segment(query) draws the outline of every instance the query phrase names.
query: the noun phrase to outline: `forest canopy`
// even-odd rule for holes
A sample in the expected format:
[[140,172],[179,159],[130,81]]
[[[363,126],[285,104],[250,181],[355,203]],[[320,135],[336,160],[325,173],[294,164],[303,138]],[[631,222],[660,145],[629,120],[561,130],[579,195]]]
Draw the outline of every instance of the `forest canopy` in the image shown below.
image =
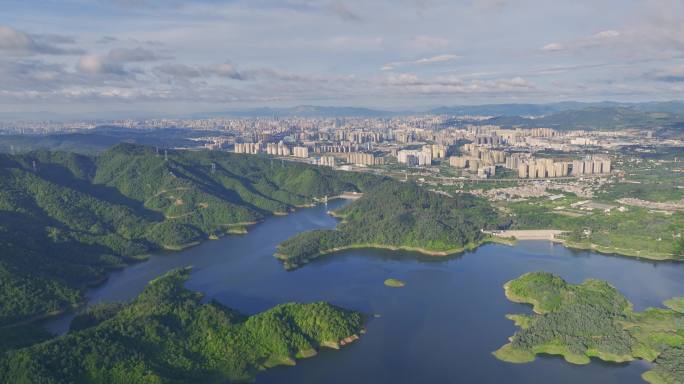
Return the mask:
[[319,347],[340,348],[340,341],[354,339],[363,329],[363,318],[360,313],[343,309],[323,302],[309,304],[287,303],[251,316],[245,316],[216,302],[202,303],[202,294],[184,289],[183,284],[188,277],[189,269],[176,269],[152,281],[138,297],[128,304],[112,304],[95,307],[84,315],[88,320],[76,318],[70,332],[65,336],[29,347],[8,352],[0,362],[0,383],[113,383],[234,382],[251,382],[259,370],[282,364],[295,364],[295,358],[314,356]]
[[361,191],[381,179],[376,176],[347,172],[338,172],[329,168],[289,162],[273,162],[270,158],[214,151],[168,151],[168,157],[151,147],[122,143],[96,156],[42,150],[19,155],[0,154],[0,315],[0,327],[57,313],[82,303],[82,288],[104,280],[110,272],[159,249],[180,249],[211,237],[219,237],[231,232],[231,228],[257,222],[274,213],[288,212],[298,206],[309,204],[326,195],[333,196],[344,191]]
[[507,362],[521,363],[533,361],[538,353],[562,355],[566,361],[577,364],[588,364],[591,357],[614,362],[624,362],[639,359],[655,362],[655,367],[643,375],[644,379],[652,383],[684,383],[684,313],[679,311],[682,298],[667,301],[668,308],[649,308],[642,312],[634,312],[631,303],[613,287],[604,281],[590,279],[578,285],[569,284],[559,277],[546,272],[535,272],[526,274],[505,284],[506,295],[511,301],[533,305],[534,315],[515,314],[507,316],[521,328],[510,339],[510,343],[493,353],[498,358]]
[[479,245],[486,237],[482,229],[496,229],[505,224],[505,220],[483,199],[467,194],[459,194],[454,198],[426,190],[414,184],[387,180],[365,190],[361,198],[334,212],[342,221],[335,230],[319,230],[303,233],[285,241],[279,246],[276,256],[284,261],[287,268],[295,267],[323,254],[350,247],[383,247],[416,250],[426,253],[439,254],[455,253]]

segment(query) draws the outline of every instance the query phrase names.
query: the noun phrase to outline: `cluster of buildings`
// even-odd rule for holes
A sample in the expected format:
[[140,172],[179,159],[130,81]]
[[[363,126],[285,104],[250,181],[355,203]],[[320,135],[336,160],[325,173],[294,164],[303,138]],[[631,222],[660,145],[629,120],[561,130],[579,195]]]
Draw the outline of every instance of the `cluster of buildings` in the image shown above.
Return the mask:
[[333,169],[336,165],[336,158],[332,156],[321,156],[315,160],[315,164],[321,166],[333,167]]
[[[611,158],[599,156],[579,160],[567,161],[557,161],[547,158],[541,159],[529,158],[524,161],[520,161],[516,168],[519,178],[523,178],[536,179],[575,176],[584,176],[610,174],[611,168]],[[513,163],[508,165],[515,165]]]
[[249,154],[257,154],[261,152],[261,143],[235,143],[234,148],[234,153]]
[[611,169],[611,162],[610,158],[603,156],[592,156],[582,160],[576,160],[572,162],[572,175],[578,176],[587,175],[593,175],[606,174],[610,173]]
[[419,150],[401,150],[397,152],[397,159],[398,163],[405,164],[409,166],[426,166],[432,164],[432,153],[431,149],[427,149],[427,147],[423,147],[423,149]]
[[[509,169],[522,179],[535,179],[608,174],[611,169],[611,160],[603,155],[573,160],[541,158],[534,155],[535,151],[520,145],[538,140],[556,140],[564,136],[550,128],[524,129],[504,129],[494,126],[474,126],[463,130],[444,130],[432,131],[421,129],[382,129],[378,131],[359,129],[348,131],[336,129],[323,131],[309,130],[299,130],[293,135],[270,136],[281,138],[276,142],[238,142],[234,144],[235,152],[251,154],[264,153],[275,156],[286,156],[308,159],[310,163],[327,166],[346,164],[364,167],[387,164],[387,158],[395,158],[398,163],[408,166],[429,167],[434,163],[447,162],[452,167],[461,169],[479,178],[488,178],[497,175],[497,167]],[[468,141],[458,148],[459,155],[449,156],[458,142]],[[224,142],[215,142],[220,148],[224,147]],[[577,137],[571,136],[567,140],[578,141]],[[240,139],[250,138],[249,135]]]
[[[291,151],[289,147],[280,142],[281,143],[267,143],[266,146],[266,153],[270,155],[279,156],[287,156],[291,155]],[[237,150],[237,145],[236,148]]]
[[552,159],[530,159],[529,161],[518,165],[517,170],[519,179],[520,178],[528,179],[526,178],[537,179],[544,178],[565,177],[569,175],[570,163],[563,161],[555,161]]
[[[480,178],[487,178],[496,175],[496,166],[506,162],[506,153],[501,150],[492,149],[489,147],[484,147],[473,144],[466,144],[460,147],[461,156],[453,156],[449,158],[449,166],[466,170],[476,175]],[[492,144],[485,144],[489,146]]]
[[266,143],[265,145],[258,143],[234,143],[234,153],[253,154],[265,153],[269,155],[280,156],[292,156],[302,158],[309,158],[309,151],[308,147],[298,146],[290,147],[282,142],[276,143]]
[[300,146],[295,146],[292,151],[292,155],[295,157],[302,158],[308,158],[309,156],[309,151],[308,147]]
[[[408,166],[427,167],[444,164],[463,170],[459,177],[467,178],[500,176],[503,170],[506,178],[513,177],[528,179],[608,174],[612,168],[608,157],[578,158],[583,153],[605,153],[621,146],[638,144],[643,145],[660,140],[644,133],[629,131],[562,131],[549,128],[520,128],[508,129],[495,125],[485,125],[486,116],[419,115],[413,116],[378,117],[274,117],[234,118],[120,120],[116,121],[54,124],[50,123],[13,123],[11,129],[29,132],[93,128],[98,125],[109,125],[141,130],[148,129],[183,128],[196,132],[188,138],[200,146],[214,150],[233,150],[237,153],[250,154],[266,154],[326,166],[344,165],[364,167],[381,165],[396,162]],[[550,150],[566,153],[555,159],[543,158],[536,153]],[[436,167],[429,171],[437,172]]]
[[[611,169],[611,159],[605,156],[595,156],[584,159],[571,161],[548,158],[538,158],[528,152],[509,152],[499,149],[494,149],[490,146],[480,146],[473,143],[460,146],[461,155],[449,157],[449,165],[453,167],[466,170],[480,177],[490,177],[496,174],[496,165],[517,172],[517,178],[528,179],[535,179],[576,176],[609,174]],[[545,131],[540,131],[539,134],[549,134]]]
[[346,153],[346,162],[350,164],[366,166],[380,165],[384,164],[384,158],[374,155],[376,154],[370,153],[356,152]]

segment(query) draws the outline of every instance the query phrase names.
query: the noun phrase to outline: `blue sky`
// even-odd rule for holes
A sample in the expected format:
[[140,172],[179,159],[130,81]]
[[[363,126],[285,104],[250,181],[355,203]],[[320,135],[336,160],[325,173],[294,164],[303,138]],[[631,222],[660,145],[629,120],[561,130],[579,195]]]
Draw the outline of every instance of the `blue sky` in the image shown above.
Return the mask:
[[258,106],[284,106],[304,104],[361,106],[396,109],[460,104],[612,100],[621,101],[684,99],[684,0],[580,0],[568,1],[534,0],[203,0],[195,1],[177,0],[0,0],[0,112],[50,111],[76,113],[123,111],[152,111],[160,113],[186,113]]

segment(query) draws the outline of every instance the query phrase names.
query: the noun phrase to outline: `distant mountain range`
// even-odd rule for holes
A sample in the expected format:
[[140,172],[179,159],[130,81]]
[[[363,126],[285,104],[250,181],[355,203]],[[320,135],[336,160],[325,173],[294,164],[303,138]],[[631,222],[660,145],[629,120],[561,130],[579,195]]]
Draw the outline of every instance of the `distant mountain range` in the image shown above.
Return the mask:
[[563,130],[573,130],[578,129],[593,130],[640,129],[653,129],[666,136],[680,136],[684,131],[684,102],[678,101],[666,102],[628,103],[607,102],[593,103],[567,102],[548,104],[501,104],[441,107],[425,111],[412,111],[394,112],[364,108],[340,107],[301,106],[290,108],[264,108],[227,112],[219,115],[239,117],[319,117],[323,118],[346,117],[389,117],[416,114],[424,114],[458,116],[491,116],[487,120],[474,120],[468,123],[499,125],[505,127],[520,127],[524,128],[547,127]]
[[601,102],[592,103],[578,102],[571,101],[565,102],[546,104],[497,104],[466,106],[461,106],[443,107],[432,109],[426,112],[431,114],[450,115],[474,115],[497,116],[541,116],[568,111],[575,111],[603,109],[607,110],[621,108],[628,109],[632,109],[643,112],[658,112],[684,114],[684,101],[655,102],[637,103]]
[[[406,114],[406,112],[395,112],[358,107],[338,107],[318,106],[304,105],[295,107],[283,108],[271,108],[267,107],[214,113],[211,115],[219,115],[239,117],[320,117],[326,118],[339,117],[388,117],[398,115]],[[207,114],[196,114],[199,116]]]
[[543,116],[566,111],[579,111],[587,109],[611,109],[615,108],[630,109],[640,112],[656,112],[680,114],[684,114],[684,101],[633,103],[603,102],[592,103],[576,102],[566,102],[543,104],[496,104],[444,106],[427,110],[414,110],[392,111],[355,107],[335,107],[306,105],[287,108],[259,108],[200,114],[195,114],[194,117],[207,116],[262,117],[362,117],[386,117],[417,114],[452,115],[457,116],[470,115],[491,116],[495,117],[506,116]]
[[398,110],[394,111],[359,107],[341,106],[343,107],[327,106],[303,105],[292,107],[265,107],[242,109],[231,109],[219,111],[182,114],[152,112],[146,113],[138,111],[127,112],[123,111],[113,112],[101,116],[94,113],[81,114],[69,113],[41,112],[0,112],[0,121],[25,120],[53,120],[57,121],[76,120],[110,120],[120,118],[142,119],[149,118],[190,118],[194,119],[216,117],[277,117],[281,118],[298,117],[319,117],[324,118],[347,117],[386,117],[427,114],[460,116],[471,115],[498,117],[539,117],[567,111],[580,111],[588,109],[610,109],[615,108],[630,109],[640,112],[663,113],[684,115],[684,101],[628,103],[606,101],[602,102],[583,102],[569,101],[564,102],[541,104],[496,104],[443,106],[426,110],[422,109]]
[[684,125],[684,113],[652,111],[645,109],[650,107],[628,107],[622,106],[606,107],[591,106],[576,110],[563,110],[537,117],[512,116],[502,115],[478,122],[480,124],[486,124],[499,125],[505,127],[520,127],[524,128],[541,127],[547,127],[562,130],[606,130],[629,129],[652,129],[657,130],[668,129],[681,129]]

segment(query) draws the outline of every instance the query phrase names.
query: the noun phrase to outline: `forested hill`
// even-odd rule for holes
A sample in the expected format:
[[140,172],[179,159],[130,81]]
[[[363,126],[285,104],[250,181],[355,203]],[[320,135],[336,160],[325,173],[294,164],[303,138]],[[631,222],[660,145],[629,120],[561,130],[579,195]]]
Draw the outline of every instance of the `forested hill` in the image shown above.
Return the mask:
[[622,363],[638,359],[655,363],[653,369],[644,374],[642,378],[651,383],[684,383],[684,298],[674,298],[664,303],[667,308],[648,308],[641,312],[635,312],[632,305],[621,293],[604,281],[591,279],[576,285],[569,284],[558,276],[544,272],[532,272],[506,283],[505,288],[506,296],[514,302],[532,304],[535,315],[517,314],[507,316],[521,328],[510,338],[510,342],[493,353],[498,358],[506,362],[521,363],[533,361],[538,354],[562,355],[566,361],[576,364],[589,364],[592,357],[606,361]]
[[483,199],[467,194],[462,194],[452,197],[428,191],[414,184],[386,180],[366,190],[362,198],[333,213],[343,219],[335,230],[318,230],[300,234],[286,241],[279,246],[276,256],[282,260],[287,268],[294,268],[320,255],[347,248],[362,247],[400,248],[438,255],[454,253],[475,247],[486,239],[481,229],[494,229],[506,225],[505,220]]
[[120,144],[97,156],[88,156],[71,153],[40,151],[16,156],[0,155],[0,287],[0,327],[63,310],[80,302],[82,289],[88,284],[104,279],[112,269],[121,267],[144,254],[160,249],[176,249],[212,237],[243,230],[244,226],[276,212],[286,212],[298,205],[310,203],[317,197],[362,189],[377,181],[377,177],[356,173],[336,172],[332,169],[278,161],[255,156],[205,151],[169,151],[167,159],[152,148],[130,144]]
[[323,302],[308,304],[289,303],[279,305],[267,311],[247,317],[215,302],[201,303],[201,294],[184,289],[183,283],[187,277],[187,270],[174,270],[155,280],[130,304],[101,305],[78,317],[72,322],[78,326],[65,336],[0,356],[0,383],[114,383],[251,382],[259,370],[281,364],[294,364],[294,358],[313,356],[321,345],[337,349],[340,344],[353,341],[362,330],[363,320],[361,314],[333,306]]

